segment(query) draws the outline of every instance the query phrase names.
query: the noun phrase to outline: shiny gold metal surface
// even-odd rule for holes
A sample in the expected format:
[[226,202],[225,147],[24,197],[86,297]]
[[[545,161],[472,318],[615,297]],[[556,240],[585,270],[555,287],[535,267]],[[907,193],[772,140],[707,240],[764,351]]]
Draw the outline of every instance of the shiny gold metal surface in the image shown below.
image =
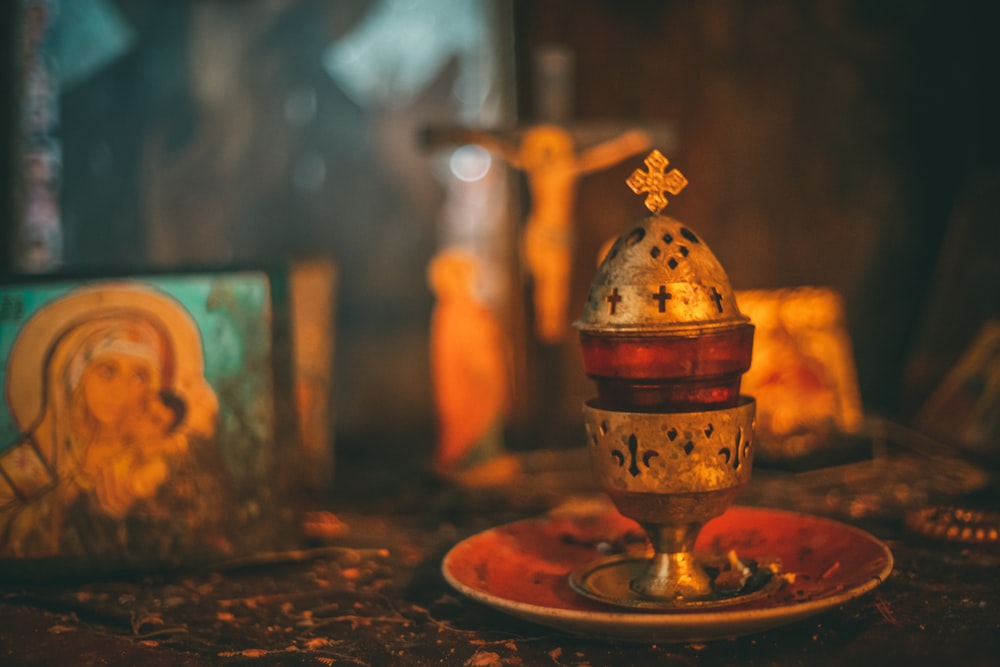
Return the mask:
[[737,407],[695,412],[660,413],[638,413],[600,409],[590,404],[584,405],[584,419],[594,469],[601,487],[608,492],[671,494],[689,494],[724,490],[743,485],[749,480],[753,459],[754,400],[745,396]]
[[727,274],[704,240],[683,222],[658,214],[667,203],[665,193],[678,194],[688,181],[677,169],[666,172],[669,161],[656,150],[645,159],[647,171],[636,170],[626,183],[634,192],[647,194],[646,205],[653,215],[630,226],[607,251],[593,280],[578,328],[585,370],[598,386],[598,397],[583,407],[595,477],[621,514],[640,523],[650,539],[653,554],[639,566],[598,567],[573,583],[584,594],[599,600],[607,592],[609,579],[627,577],[630,597],[667,605],[716,599],[716,584],[692,550],[703,524],[725,512],[750,477],[754,450],[755,401],[740,395],[740,377],[750,367],[753,327],[739,309]]
[[[648,571],[649,555],[624,553],[590,562],[572,572],[570,576],[570,584],[575,591],[594,600],[623,607],[653,610],[705,610],[741,604],[770,594],[780,587],[782,579],[777,575],[778,565],[774,560],[746,564],[737,562],[737,567],[744,567],[747,572],[734,581],[732,589],[723,592],[714,590],[708,596],[696,599],[671,596],[652,597],[638,593],[628,584]],[[714,576],[713,581],[730,576],[735,570],[725,557],[712,554],[677,554],[687,560],[702,563],[711,570]]]
[[727,274],[704,240],[683,223],[670,217],[655,215],[638,221],[618,238],[600,265],[592,282],[583,314],[576,326],[581,331],[609,334],[678,335],[745,324],[750,320],[740,312]]
[[636,169],[625,183],[637,194],[646,193],[645,205],[652,213],[657,214],[668,204],[665,193],[676,195],[689,183],[687,179],[677,168],[666,171],[669,161],[659,150],[654,149],[644,160],[647,170]]
[[904,518],[904,526],[912,532],[926,537],[968,544],[1000,544],[1000,512],[993,510],[973,509],[951,506],[930,506],[908,512]]
[[712,581],[693,553],[694,542],[703,524],[726,511],[749,478],[753,461],[753,436],[755,405],[753,399],[743,398],[737,407],[693,412],[661,413],[637,413],[601,409],[589,404],[584,406],[584,418],[591,454],[591,462],[597,481],[622,514],[639,522],[650,537],[653,553],[646,566],[631,582],[631,589],[640,596],[656,600],[703,600],[713,597]]

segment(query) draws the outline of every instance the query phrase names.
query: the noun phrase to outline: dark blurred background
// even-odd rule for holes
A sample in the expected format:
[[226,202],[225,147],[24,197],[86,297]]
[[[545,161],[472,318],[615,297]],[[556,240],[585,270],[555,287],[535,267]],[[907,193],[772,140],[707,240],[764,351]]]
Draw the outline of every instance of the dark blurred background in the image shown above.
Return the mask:
[[[447,240],[445,150],[426,151],[416,139],[423,127],[454,124],[511,127],[537,121],[536,54],[556,44],[572,54],[569,126],[597,123],[672,128],[669,158],[692,182],[669,210],[706,237],[737,289],[815,285],[832,286],[844,296],[865,410],[909,420],[984,321],[1000,312],[998,127],[1000,50],[992,5],[968,0],[943,4],[926,0],[672,0],[322,1],[178,2],[171,0],[67,1],[55,3],[46,49],[53,70],[58,122],[50,131],[62,155],[58,187],[59,246],[46,270],[93,271],[284,261],[304,257],[331,258],[338,266],[335,390],[337,448],[343,455],[388,440],[419,451],[434,437],[426,335],[433,299],[424,279],[427,261]],[[539,424],[557,422],[552,439],[573,438],[580,401],[590,393],[573,340],[554,350],[533,342],[523,310],[525,284],[515,251],[503,249],[509,270],[504,316],[518,358],[514,427],[525,446],[561,444],[538,441]],[[4,3],[0,167],[5,247],[5,269],[24,270],[23,55],[17,35],[29,3]],[[600,244],[644,211],[622,182],[642,161],[638,157],[580,180],[577,199],[577,246],[571,313],[579,312]],[[511,194],[488,204],[507,215],[512,237],[527,205],[520,174],[510,171]]]

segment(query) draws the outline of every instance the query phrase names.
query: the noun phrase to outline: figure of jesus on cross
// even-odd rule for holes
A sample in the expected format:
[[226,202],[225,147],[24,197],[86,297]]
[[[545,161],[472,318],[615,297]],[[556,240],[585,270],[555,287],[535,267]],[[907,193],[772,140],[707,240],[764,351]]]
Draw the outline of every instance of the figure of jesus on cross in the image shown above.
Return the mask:
[[511,141],[498,133],[482,130],[451,130],[446,137],[452,142],[462,141],[480,145],[526,175],[530,194],[530,208],[523,232],[523,258],[532,281],[536,336],[544,343],[555,344],[565,340],[569,328],[568,303],[572,261],[575,187],[580,176],[609,167],[648,148],[652,140],[645,131],[629,130],[616,137],[578,151],[571,132],[555,124],[538,124],[521,131],[519,141]]

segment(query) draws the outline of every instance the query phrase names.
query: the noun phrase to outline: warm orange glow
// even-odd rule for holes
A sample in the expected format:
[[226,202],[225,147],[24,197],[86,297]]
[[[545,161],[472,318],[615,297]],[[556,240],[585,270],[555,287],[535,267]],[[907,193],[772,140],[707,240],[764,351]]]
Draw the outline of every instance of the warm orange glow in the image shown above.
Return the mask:
[[743,392],[755,396],[758,403],[757,435],[763,456],[782,458],[805,454],[819,446],[834,432],[853,432],[860,428],[862,419],[861,404],[850,340],[845,327],[842,298],[835,291],[823,288],[798,288],[796,289],[741,291],[736,294],[740,310],[750,318],[756,329],[751,369],[743,377]]
[[478,447],[495,453],[501,448],[498,442],[486,443],[489,438],[497,439],[508,392],[506,347],[499,323],[493,312],[477,300],[474,290],[477,265],[474,256],[460,251],[444,251],[433,259],[428,270],[428,279],[437,299],[430,328],[431,368],[439,432],[434,458],[435,467],[442,471],[452,471],[466,463]]

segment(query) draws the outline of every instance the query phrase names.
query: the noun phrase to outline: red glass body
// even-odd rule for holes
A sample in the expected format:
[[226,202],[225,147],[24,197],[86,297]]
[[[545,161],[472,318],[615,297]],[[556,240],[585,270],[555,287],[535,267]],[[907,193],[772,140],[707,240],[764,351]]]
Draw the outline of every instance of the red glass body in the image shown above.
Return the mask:
[[635,412],[676,412],[734,407],[739,402],[741,377],[750,367],[754,327],[747,322],[731,328],[680,335],[643,336],[637,335],[610,335],[580,332],[581,345],[585,371],[597,384],[598,406],[604,409]]

